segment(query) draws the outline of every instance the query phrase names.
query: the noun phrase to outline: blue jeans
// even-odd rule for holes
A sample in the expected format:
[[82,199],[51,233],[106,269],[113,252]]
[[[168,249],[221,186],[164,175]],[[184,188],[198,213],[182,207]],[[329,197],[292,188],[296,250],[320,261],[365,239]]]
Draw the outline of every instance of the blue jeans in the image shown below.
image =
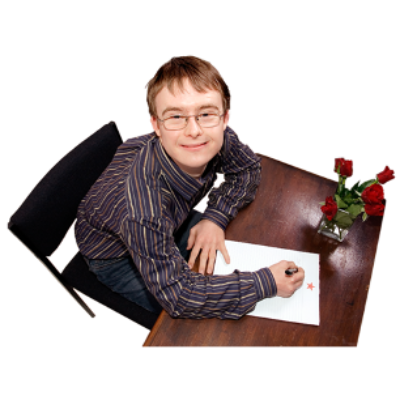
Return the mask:
[[[99,281],[108,287],[113,291],[133,302],[152,312],[159,314],[162,310],[161,306],[147,288],[141,275],[134,263],[131,257],[127,258],[120,258],[104,260],[89,259],[85,258],[90,271],[94,273]],[[175,241],[184,259],[188,261],[191,252],[186,249],[191,228],[199,222],[203,214],[193,210],[189,214],[186,220],[175,234]]]

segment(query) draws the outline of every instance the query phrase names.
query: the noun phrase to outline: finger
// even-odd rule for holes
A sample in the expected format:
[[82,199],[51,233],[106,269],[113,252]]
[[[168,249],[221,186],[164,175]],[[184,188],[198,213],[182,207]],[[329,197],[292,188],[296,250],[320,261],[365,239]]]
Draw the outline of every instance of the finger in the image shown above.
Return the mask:
[[196,246],[192,249],[191,254],[188,263],[188,264],[191,269],[193,268],[198,255],[200,251],[200,247],[198,246]]
[[301,286],[302,288],[304,281],[304,280],[305,279],[301,279],[301,280],[294,282],[293,283],[293,287],[296,292]]
[[305,274],[304,269],[300,267],[298,267],[298,272],[294,274],[293,273],[293,278],[294,282],[302,282],[304,280]]
[[223,243],[220,249],[219,249],[221,252],[223,256],[226,263],[229,264],[230,264],[230,258],[229,254],[225,245],[225,242],[223,242]]
[[209,251],[208,250],[203,248],[201,251],[200,258],[199,269],[199,273],[203,274],[204,276],[206,268],[207,264]]
[[215,263],[216,255],[216,250],[211,250],[213,251],[210,251],[208,260],[207,269],[207,274],[212,275]]
[[187,248],[185,249],[190,250],[192,248],[195,242],[196,235],[196,231],[194,230],[190,230],[190,233],[187,244]]
[[303,280],[298,282],[294,285],[296,291],[297,290],[303,285],[303,284]]
[[302,280],[303,278],[302,274],[300,270],[296,271],[298,272],[293,272],[292,274],[288,275],[286,275],[287,278],[291,278],[289,279],[294,283],[295,283]]

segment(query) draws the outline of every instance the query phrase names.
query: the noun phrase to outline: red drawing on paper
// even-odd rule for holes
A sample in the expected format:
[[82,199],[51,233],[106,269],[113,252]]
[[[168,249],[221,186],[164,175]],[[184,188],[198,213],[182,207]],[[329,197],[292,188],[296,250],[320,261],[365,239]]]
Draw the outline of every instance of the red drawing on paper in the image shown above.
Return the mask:
[[307,283],[307,289],[314,290],[312,289],[316,287],[312,285],[314,284],[312,283]]

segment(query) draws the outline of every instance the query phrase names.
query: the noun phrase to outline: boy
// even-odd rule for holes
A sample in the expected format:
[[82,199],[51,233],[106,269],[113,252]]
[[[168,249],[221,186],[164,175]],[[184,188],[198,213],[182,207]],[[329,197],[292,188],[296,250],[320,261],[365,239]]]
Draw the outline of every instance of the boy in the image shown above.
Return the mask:
[[[162,66],[148,84],[147,99],[154,133],[131,139],[120,146],[113,160],[83,200],[78,211],[76,234],[78,245],[88,264],[99,280],[116,292],[149,310],[158,313],[163,307],[171,316],[190,318],[239,318],[253,309],[257,301],[277,295],[287,297],[300,287],[305,277],[302,268],[290,278],[283,272],[288,268],[295,268],[294,263],[284,261],[256,272],[235,272],[226,276],[211,276],[217,251],[219,249],[228,263],[230,258],[225,247],[225,229],[240,209],[253,201],[260,178],[260,165],[258,157],[246,146],[240,142],[236,134],[228,127],[230,103],[229,89],[218,72],[209,62],[191,56],[174,58]],[[210,192],[208,206],[203,215],[193,209],[212,187],[218,172],[225,174],[225,183]],[[200,259],[198,274],[191,270],[198,255]]]

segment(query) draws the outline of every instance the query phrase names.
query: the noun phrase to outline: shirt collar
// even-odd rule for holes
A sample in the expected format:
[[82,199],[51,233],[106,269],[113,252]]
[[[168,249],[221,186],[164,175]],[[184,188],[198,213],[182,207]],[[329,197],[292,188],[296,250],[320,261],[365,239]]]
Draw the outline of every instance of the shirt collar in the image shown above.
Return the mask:
[[167,177],[169,183],[173,189],[187,200],[193,198],[208,180],[213,173],[213,172],[217,167],[221,154],[225,154],[229,153],[230,147],[229,135],[226,134],[231,130],[228,126],[224,132],[224,143],[220,151],[208,164],[201,178],[197,180],[181,170],[173,160],[168,156],[159,139],[156,140],[155,149],[155,153],[164,173]]
[[224,132],[224,141],[223,145],[219,154],[224,157],[226,157],[226,155],[230,153],[231,143],[230,136],[231,135],[227,133],[233,133],[232,129],[227,126]]

